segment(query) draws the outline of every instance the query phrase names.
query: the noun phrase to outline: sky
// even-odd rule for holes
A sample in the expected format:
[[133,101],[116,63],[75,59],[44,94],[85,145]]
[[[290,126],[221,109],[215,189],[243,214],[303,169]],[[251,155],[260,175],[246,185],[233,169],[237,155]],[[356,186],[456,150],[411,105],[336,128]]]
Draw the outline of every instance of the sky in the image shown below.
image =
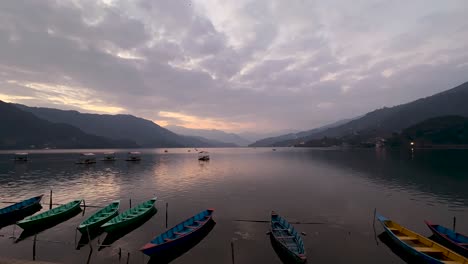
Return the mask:
[[131,114],[152,120],[160,125],[180,125],[190,128],[261,132],[289,129],[309,129],[347,118],[358,116],[378,108],[404,103],[452,88],[468,80],[468,0],[363,1],[334,0],[324,1],[302,0],[105,0],[56,0],[0,1],[0,100],[37,106],[106,114]]

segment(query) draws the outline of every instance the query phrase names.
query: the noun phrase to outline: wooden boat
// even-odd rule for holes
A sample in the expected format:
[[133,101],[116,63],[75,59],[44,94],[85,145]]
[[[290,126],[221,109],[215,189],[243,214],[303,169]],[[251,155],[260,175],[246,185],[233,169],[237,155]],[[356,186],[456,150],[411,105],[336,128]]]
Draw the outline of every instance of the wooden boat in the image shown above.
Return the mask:
[[284,252],[292,258],[295,262],[300,263],[306,263],[306,255],[302,239],[293,226],[280,216],[276,212],[272,211],[271,216],[271,229],[270,235],[273,241],[277,243]]
[[210,159],[209,153],[205,151],[202,151],[198,153],[198,160],[201,161],[209,161]]
[[175,226],[167,231],[156,237],[140,249],[143,253],[149,256],[152,256],[165,251],[179,246],[186,243],[191,240],[194,239],[203,232],[206,227],[208,227],[208,223],[212,220],[212,215],[215,209],[208,209],[203,211]]
[[99,210],[93,214],[81,223],[77,228],[82,234],[86,234],[87,230],[91,231],[99,227],[103,224],[107,222],[117,215],[118,215],[119,206],[120,204],[120,200],[118,200],[111,203],[105,207]]
[[96,163],[95,153],[82,153],[79,158],[76,164],[92,164]]
[[127,210],[115,217],[110,220],[101,226],[102,229],[108,233],[116,230],[130,226],[146,215],[149,214],[154,207],[157,197],[155,197],[136,206]]
[[17,221],[17,225],[24,229],[30,229],[30,228],[50,223],[58,220],[67,216],[80,209],[80,205],[83,200],[75,200],[68,203],[57,207],[47,211],[27,218],[18,222]]
[[102,161],[116,161],[115,152],[105,152],[104,155],[104,159],[103,157]]
[[468,260],[462,256],[431,240],[425,237],[405,228],[397,223],[378,214],[377,218],[380,221],[386,232],[395,243],[408,253],[418,258],[426,263],[449,264],[467,264]]
[[140,161],[141,159],[141,153],[139,152],[128,152],[127,156],[126,161]]
[[457,233],[452,230],[440,225],[435,224],[425,221],[426,224],[432,232],[436,238],[440,240],[445,245],[457,252],[465,257],[468,257],[468,237],[459,233]]
[[44,195],[40,195],[40,196],[33,197],[14,204],[0,209],[0,220],[8,220],[8,218],[12,218],[17,216],[15,215],[20,215],[22,212],[27,210],[32,207],[40,205],[40,202],[43,196]]
[[19,162],[24,162],[28,161],[28,153],[24,152],[20,153],[15,153],[14,160],[14,161]]

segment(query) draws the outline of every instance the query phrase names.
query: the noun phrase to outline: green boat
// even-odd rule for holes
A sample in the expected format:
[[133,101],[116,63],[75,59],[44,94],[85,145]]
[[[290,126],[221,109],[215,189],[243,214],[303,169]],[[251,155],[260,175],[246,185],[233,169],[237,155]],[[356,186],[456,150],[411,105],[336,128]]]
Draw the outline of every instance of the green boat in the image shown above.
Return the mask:
[[135,206],[135,207],[131,208],[117,216],[113,218],[109,221],[102,225],[101,228],[106,232],[111,232],[123,228],[128,227],[142,218],[151,212],[158,197],[156,197]]
[[80,205],[83,200],[75,200],[66,204],[57,207],[47,211],[27,218],[18,222],[17,221],[17,225],[26,230],[31,228],[36,227],[43,225],[47,225],[51,223],[59,222],[62,218],[65,218],[80,209]]
[[118,214],[119,207],[120,203],[120,199],[111,203],[105,207],[99,210],[93,214],[81,223],[77,228],[82,234],[86,234],[87,230],[93,230],[101,226],[102,224],[107,222]]

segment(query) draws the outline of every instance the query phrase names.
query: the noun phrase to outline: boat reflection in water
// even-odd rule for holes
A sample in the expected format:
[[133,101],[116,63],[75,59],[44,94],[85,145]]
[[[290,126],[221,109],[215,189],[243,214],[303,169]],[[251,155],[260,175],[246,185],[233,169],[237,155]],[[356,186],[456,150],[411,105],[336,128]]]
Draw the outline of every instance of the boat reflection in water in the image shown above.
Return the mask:
[[195,236],[185,242],[180,244],[176,247],[172,247],[156,255],[153,255],[148,262],[148,264],[165,264],[169,263],[178,258],[201,242],[213,229],[216,223],[212,218],[204,227],[200,232],[197,232]]

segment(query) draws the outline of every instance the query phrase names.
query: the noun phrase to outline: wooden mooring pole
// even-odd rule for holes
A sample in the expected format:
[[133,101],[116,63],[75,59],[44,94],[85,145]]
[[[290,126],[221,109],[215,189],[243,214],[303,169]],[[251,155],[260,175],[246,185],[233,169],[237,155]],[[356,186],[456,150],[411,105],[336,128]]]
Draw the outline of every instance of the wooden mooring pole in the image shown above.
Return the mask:
[[234,242],[232,239],[231,244],[231,250],[232,260],[232,264],[236,263],[235,262],[234,251]]
[[456,218],[454,215],[453,220],[453,230],[455,233],[456,227]]
[[49,210],[52,209],[52,205],[53,197],[52,199],[53,192],[51,188],[50,193],[50,201],[48,202],[50,202],[49,206]]
[[129,208],[132,208],[132,202],[130,197],[129,202]]
[[33,261],[35,261],[36,257],[36,246],[37,234],[34,235],[33,246]]
[[166,208],[165,221],[166,219],[165,224],[167,230],[168,227],[168,202],[166,202]]

